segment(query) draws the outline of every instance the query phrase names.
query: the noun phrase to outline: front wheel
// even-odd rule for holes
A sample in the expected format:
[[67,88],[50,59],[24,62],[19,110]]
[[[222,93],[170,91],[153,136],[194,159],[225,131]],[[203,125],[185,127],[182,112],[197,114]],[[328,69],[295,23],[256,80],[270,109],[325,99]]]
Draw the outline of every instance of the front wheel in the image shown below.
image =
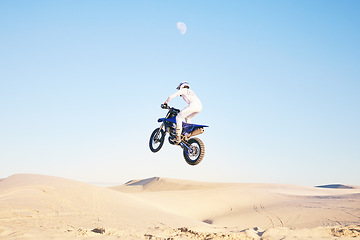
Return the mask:
[[192,138],[188,140],[187,144],[188,146],[191,150],[185,147],[183,150],[183,155],[186,161],[189,165],[196,165],[200,163],[202,161],[205,154],[205,147],[202,141],[198,138]]
[[150,150],[155,153],[159,151],[163,145],[165,137],[165,133],[163,129],[158,128],[156,129],[155,129],[151,135],[149,143]]

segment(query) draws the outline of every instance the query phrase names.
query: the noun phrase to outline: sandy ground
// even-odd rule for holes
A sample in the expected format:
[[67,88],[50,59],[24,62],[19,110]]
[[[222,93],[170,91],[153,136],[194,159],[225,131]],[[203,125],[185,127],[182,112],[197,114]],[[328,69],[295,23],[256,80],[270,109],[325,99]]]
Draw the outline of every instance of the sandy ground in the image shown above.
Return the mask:
[[0,239],[180,239],[339,239],[351,239],[360,238],[360,188],[355,186],[328,186],[324,188],[274,184],[207,183],[160,178],[154,178],[131,181],[123,185],[110,188],[105,188],[57,177],[25,174],[19,174],[0,180]]

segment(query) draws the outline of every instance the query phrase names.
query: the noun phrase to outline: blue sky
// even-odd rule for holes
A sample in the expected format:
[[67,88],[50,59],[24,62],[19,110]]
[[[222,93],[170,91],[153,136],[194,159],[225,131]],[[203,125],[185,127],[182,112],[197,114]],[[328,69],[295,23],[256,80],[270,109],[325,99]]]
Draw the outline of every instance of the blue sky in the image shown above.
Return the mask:
[[[237,182],[263,182],[314,185],[333,183],[360,185],[360,110],[360,2],[355,0],[339,1],[326,0],[310,1],[72,1],[5,1],[0,1],[0,110],[0,178],[17,173],[34,173],[60,176],[93,183],[122,183],[128,180],[155,176],[206,181]],[[203,111],[192,121],[211,126],[200,137],[206,145],[206,154],[202,163],[195,167],[187,165],[183,159],[181,149],[165,143],[163,149],[154,155],[148,148],[149,135],[158,126],[157,119],[167,113],[159,107],[181,81],[188,81],[203,103]],[[175,25],[180,21],[187,25],[187,33],[181,35]],[[185,103],[179,98],[170,104],[182,109]]]

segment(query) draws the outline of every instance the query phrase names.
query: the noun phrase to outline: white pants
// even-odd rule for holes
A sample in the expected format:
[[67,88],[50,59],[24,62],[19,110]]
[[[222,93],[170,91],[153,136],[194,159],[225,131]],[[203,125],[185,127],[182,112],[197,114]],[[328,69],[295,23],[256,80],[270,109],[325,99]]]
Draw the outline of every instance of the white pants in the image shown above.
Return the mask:
[[176,130],[177,135],[179,138],[182,132],[182,123],[184,119],[185,119],[187,123],[191,123],[191,119],[196,115],[201,112],[202,108],[202,107],[201,103],[200,105],[190,105],[185,108],[177,115],[176,120],[176,125],[177,123]]

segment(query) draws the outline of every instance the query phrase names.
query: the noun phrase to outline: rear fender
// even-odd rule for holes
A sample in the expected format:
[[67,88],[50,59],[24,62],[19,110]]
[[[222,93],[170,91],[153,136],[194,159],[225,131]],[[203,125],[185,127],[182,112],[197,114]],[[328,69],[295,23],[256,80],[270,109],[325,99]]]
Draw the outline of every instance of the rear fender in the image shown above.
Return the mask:
[[191,124],[183,123],[183,131],[185,135],[186,133],[189,134],[192,132],[197,130],[198,129],[202,129],[209,126],[205,125]]

